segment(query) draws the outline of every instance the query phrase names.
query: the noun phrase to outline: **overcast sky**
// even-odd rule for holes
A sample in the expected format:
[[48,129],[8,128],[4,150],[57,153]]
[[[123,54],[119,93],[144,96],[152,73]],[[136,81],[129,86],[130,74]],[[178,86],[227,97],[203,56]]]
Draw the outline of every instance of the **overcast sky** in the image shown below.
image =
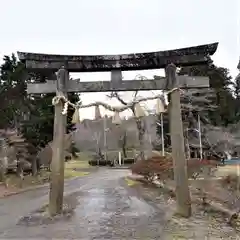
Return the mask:
[[[0,59],[5,55],[18,51],[65,54],[111,54],[154,51],[185,47],[215,42],[219,42],[219,47],[213,58],[216,65],[229,68],[231,74],[234,78],[238,72],[236,68],[240,53],[239,41],[240,31],[239,17],[240,13],[240,0],[132,0],[70,0],[66,1],[54,0],[43,0],[39,1],[27,0],[9,0],[0,2],[0,22],[1,26],[0,39]],[[106,80],[110,78],[110,73],[79,74],[83,81],[100,80]],[[106,99],[104,94],[97,93],[82,96],[83,102],[87,103],[99,99]],[[124,78],[133,79],[139,72],[124,72]],[[158,70],[140,73],[150,78],[153,74],[163,74]],[[90,117],[93,113],[91,108],[84,112],[84,117]]]

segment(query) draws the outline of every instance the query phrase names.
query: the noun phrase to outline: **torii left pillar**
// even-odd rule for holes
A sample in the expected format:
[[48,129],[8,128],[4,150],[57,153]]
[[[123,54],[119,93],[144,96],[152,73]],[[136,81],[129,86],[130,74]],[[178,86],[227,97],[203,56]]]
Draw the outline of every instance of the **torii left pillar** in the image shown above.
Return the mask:
[[[64,107],[64,103],[61,99],[55,106],[54,127],[53,141],[52,152],[51,173],[50,180],[49,206],[49,215],[53,216],[62,212],[63,203],[64,183],[64,141],[66,132],[67,120],[66,115],[63,115],[62,112]],[[67,99],[67,82],[69,79],[69,73],[63,66],[57,73],[56,96],[63,96]]]

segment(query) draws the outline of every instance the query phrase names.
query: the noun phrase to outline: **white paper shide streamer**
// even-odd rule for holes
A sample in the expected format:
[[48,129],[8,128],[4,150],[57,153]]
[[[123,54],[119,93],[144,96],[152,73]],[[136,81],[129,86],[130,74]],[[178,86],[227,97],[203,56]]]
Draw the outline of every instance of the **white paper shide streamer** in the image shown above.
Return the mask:
[[165,112],[164,104],[160,98],[157,99],[156,109],[156,113],[157,115],[161,113]]
[[136,103],[134,108],[135,112],[135,117],[139,118],[142,117],[146,116],[146,115],[143,109],[140,105],[139,103]]
[[74,114],[73,114],[72,118],[72,122],[73,124],[80,123],[80,113],[79,108],[75,108]]
[[113,115],[112,122],[113,124],[120,125],[121,123],[121,119],[119,113],[120,112],[115,112],[114,117]]
[[163,94],[165,103],[167,105],[169,105],[168,97],[168,93],[164,92]]

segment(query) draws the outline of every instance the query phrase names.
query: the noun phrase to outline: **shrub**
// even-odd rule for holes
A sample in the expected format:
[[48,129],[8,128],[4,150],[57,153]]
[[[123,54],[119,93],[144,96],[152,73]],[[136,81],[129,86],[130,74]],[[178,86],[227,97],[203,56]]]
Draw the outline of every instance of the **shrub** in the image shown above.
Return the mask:
[[[131,166],[131,170],[133,174],[143,175],[146,179],[151,180],[156,176],[163,181],[169,179],[173,179],[174,176],[173,171],[173,161],[171,156],[155,156],[151,158],[146,160],[139,160],[134,164]],[[187,169],[188,177],[195,177],[199,175],[204,169],[213,170],[211,169],[216,168],[218,162],[213,160],[209,160],[189,159],[191,160],[187,160]]]
[[131,166],[131,170],[133,174],[136,174],[144,176],[148,180],[152,178],[156,175],[160,175],[158,177],[161,179],[171,179],[173,178],[173,174],[172,161],[171,157],[157,156],[155,156],[151,158],[146,160],[139,160]]

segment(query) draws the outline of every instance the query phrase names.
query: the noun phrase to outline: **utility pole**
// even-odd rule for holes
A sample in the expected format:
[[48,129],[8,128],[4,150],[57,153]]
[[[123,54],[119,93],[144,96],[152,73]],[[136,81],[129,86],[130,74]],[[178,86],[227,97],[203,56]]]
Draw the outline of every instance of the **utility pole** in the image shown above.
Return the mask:
[[163,118],[163,112],[160,113],[161,128],[161,135],[162,149],[162,156],[165,156],[165,152],[164,139],[164,133]]
[[106,120],[106,114],[103,118],[103,127],[104,141],[104,158],[106,162],[107,160],[107,126],[106,122],[107,118]]
[[176,66],[173,64],[169,64],[165,69],[168,86],[172,91],[170,94],[170,104],[169,108],[170,120],[171,146],[172,144],[172,154],[174,170],[174,177],[176,188],[177,213],[185,217],[189,217],[191,214],[191,202],[188,181],[187,169],[185,153],[184,145],[183,128],[182,118],[181,114],[180,93],[178,79],[176,75]]
[[200,159],[203,159],[203,155],[202,142],[201,126],[200,117],[199,112],[198,114],[198,127],[199,137],[199,141],[200,155]]

